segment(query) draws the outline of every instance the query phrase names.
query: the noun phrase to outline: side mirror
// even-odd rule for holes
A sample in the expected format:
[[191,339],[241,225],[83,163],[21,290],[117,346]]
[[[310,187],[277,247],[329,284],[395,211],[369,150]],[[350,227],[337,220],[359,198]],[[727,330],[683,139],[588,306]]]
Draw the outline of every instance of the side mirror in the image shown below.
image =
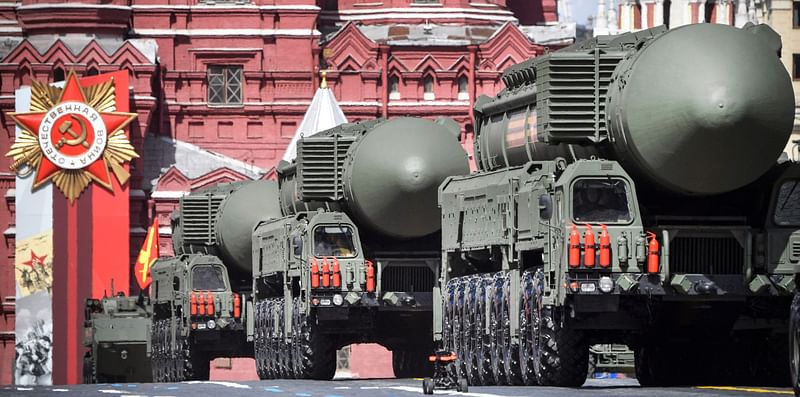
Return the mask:
[[553,205],[551,196],[547,194],[543,194],[539,196],[539,215],[541,219],[546,220],[550,220],[553,214]]

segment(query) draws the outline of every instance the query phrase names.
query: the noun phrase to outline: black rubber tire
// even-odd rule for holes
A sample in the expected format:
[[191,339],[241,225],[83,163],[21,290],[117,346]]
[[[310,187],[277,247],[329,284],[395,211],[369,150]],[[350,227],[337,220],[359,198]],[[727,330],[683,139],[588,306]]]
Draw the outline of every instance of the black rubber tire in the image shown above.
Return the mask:
[[800,294],[796,293],[791,304],[789,320],[790,365],[791,384],[796,397],[800,397]]
[[434,387],[433,382],[431,378],[424,378],[423,381],[423,393],[427,395],[432,395],[434,390]]
[[297,377],[301,379],[332,380],[336,370],[336,350],[330,338],[318,331],[314,314],[309,317],[304,317],[299,332],[298,346],[295,350],[299,352],[297,365],[299,373]]
[[535,303],[533,293],[533,274],[527,270],[523,275],[521,284],[520,321],[520,338],[519,355],[520,375],[523,384],[529,386],[537,385],[536,376],[532,351],[533,343],[531,320],[531,314],[534,309],[539,310],[534,307]]
[[475,359],[478,370],[477,377],[481,380],[480,383],[485,386],[494,385],[494,375],[492,370],[491,357],[491,351],[492,347],[491,340],[491,336],[486,334],[486,326],[490,319],[487,315],[488,298],[491,294],[492,290],[491,283],[492,279],[490,275],[484,275],[479,282],[476,298],[476,309],[475,313],[476,317],[475,323],[478,328],[476,339]]
[[195,348],[190,348],[190,353],[187,362],[187,369],[185,372],[187,380],[209,380],[210,370],[210,360],[207,354],[198,350]]
[[478,341],[478,337],[481,331],[475,322],[476,318],[475,312],[476,310],[476,300],[477,289],[480,285],[480,276],[471,276],[466,287],[465,308],[463,318],[464,323],[465,341],[463,345],[463,354],[457,357],[465,362],[466,376],[468,383],[475,385],[482,385],[481,380],[478,374],[478,370],[475,351]]
[[91,352],[87,352],[84,357],[83,370],[83,379],[85,384],[92,384],[97,383],[95,368],[95,364]]
[[417,378],[431,376],[433,373],[433,365],[428,361],[429,352],[423,351],[412,351],[394,350],[392,353],[392,367],[396,378]]
[[496,331],[502,336],[502,345],[504,370],[506,377],[506,384],[516,386],[524,385],[522,378],[520,360],[520,345],[512,343],[511,338],[511,329],[510,288],[511,279],[507,273],[504,278],[503,289],[503,299],[501,303],[501,319],[502,329]]
[[[454,330],[455,350],[457,358],[454,364],[456,371],[458,377],[466,377],[466,368],[467,362],[460,358],[465,357],[467,350],[467,345],[469,338],[468,330],[466,327],[467,324],[465,320],[468,279],[467,277],[460,277],[456,290],[456,297],[455,316],[456,320],[453,326]],[[427,357],[423,357],[423,365],[427,361]],[[431,367],[430,372],[424,375],[432,374],[433,370]],[[419,375],[411,375],[415,377],[419,377]]]
[[153,319],[151,326],[151,347],[152,351],[151,356],[151,361],[152,365],[151,367],[153,382],[160,383],[165,381],[163,371],[164,364],[163,361],[163,349],[162,320]]
[[492,333],[491,342],[491,361],[494,383],[499,386],[506,385],[507,381],[505,369],[504,357],[503,318],[502,309],[504,297],[503,285],[505,277],[502,272],[493,273],[490,304],[491,306],[490,317],[490,321]]
[[553,307],[542,305],[543,273],[539,269],[534,276],[534,293],[537,310],[533,310],[532,321],[535,327],[534,334],[534,345],[533,352],[537,383],[543,386],[568,387],[580,387],[585,383],[588,363],[589,348],[581,332],[570,327],[569,319],[564,317],[563,311]]
[[468,383],[466,379],[464,378],[459,378],[457,382],[457,391],[464,393],[467,393],[469,390]]

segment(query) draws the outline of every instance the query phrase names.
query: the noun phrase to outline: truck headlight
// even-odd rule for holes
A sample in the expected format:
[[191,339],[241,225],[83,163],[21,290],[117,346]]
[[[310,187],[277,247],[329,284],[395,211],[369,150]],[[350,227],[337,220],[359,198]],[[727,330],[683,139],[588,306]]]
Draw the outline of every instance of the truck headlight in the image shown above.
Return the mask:
[[334,294],[333,297],[333,301],[334,305],[339,306],[341,306],[343,302],[343,298],[341,294]]
[[209,320],[207,323],[207,328],[210,329],[214,329],[216,327],[216,323],[215,320]]
[[128,354],[127,350],[123,349],[120,354],[120,356],[122,360],[126,360],[128,358]]
[[604,293],[608,293],[612,291],[614,287],[614,283],[612,279],[610,277],[604,276],[599,279],[599,286],[600,290]]

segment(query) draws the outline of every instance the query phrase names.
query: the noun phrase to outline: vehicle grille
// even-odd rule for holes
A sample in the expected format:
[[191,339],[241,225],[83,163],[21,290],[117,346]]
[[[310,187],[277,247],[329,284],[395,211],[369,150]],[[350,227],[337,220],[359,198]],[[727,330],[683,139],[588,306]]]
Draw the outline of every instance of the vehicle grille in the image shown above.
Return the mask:
[[181,217],[183,236],[185,242],[199,244],[214,244],[215,240],[215,228],[216,218],[219,207],[225,196],[219,195],[194,195],[184,197],[181,201]]
[[417,267],[395,266],[383,269],[381,277],[381,291],[410,292],[429,292],[433,290],[435,280],[435,276],[432,270],[427,267]]
[[726,237],[677,237],[670,242],[669,253],[669,265],[671,273],[710,274],[742,274],[744,265],[745,250],[733,236]]

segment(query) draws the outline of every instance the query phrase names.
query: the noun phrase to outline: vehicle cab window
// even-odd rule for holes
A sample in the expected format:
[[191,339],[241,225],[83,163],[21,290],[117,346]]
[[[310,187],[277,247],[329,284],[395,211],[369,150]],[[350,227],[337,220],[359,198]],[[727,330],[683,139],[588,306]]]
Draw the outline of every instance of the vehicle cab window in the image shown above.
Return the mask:
[[193,290],[206,291],[225,291],[226,289],[223,271],[219,266],[207,265],[199,265],[192,268],[192,286]]
[[342,225],[330,226],[318,226],[314,232],[314,255],[318,257],[328,256],[345,257],[355,257],[356,253],[355,247],[353,241],[353,231],[351,227]]
[[575,181],[572,191],[572,214],[574,222],[585,223],[627,223],[633,220],[633,213],[630,204],[627,184],[622,179],[606,178],[590,179],[586,178]]
[[775,224],[782,226],[795,226],[800,225],[800,180],[789,180],[782,183],[778,191],[775,204],[774,217]]

